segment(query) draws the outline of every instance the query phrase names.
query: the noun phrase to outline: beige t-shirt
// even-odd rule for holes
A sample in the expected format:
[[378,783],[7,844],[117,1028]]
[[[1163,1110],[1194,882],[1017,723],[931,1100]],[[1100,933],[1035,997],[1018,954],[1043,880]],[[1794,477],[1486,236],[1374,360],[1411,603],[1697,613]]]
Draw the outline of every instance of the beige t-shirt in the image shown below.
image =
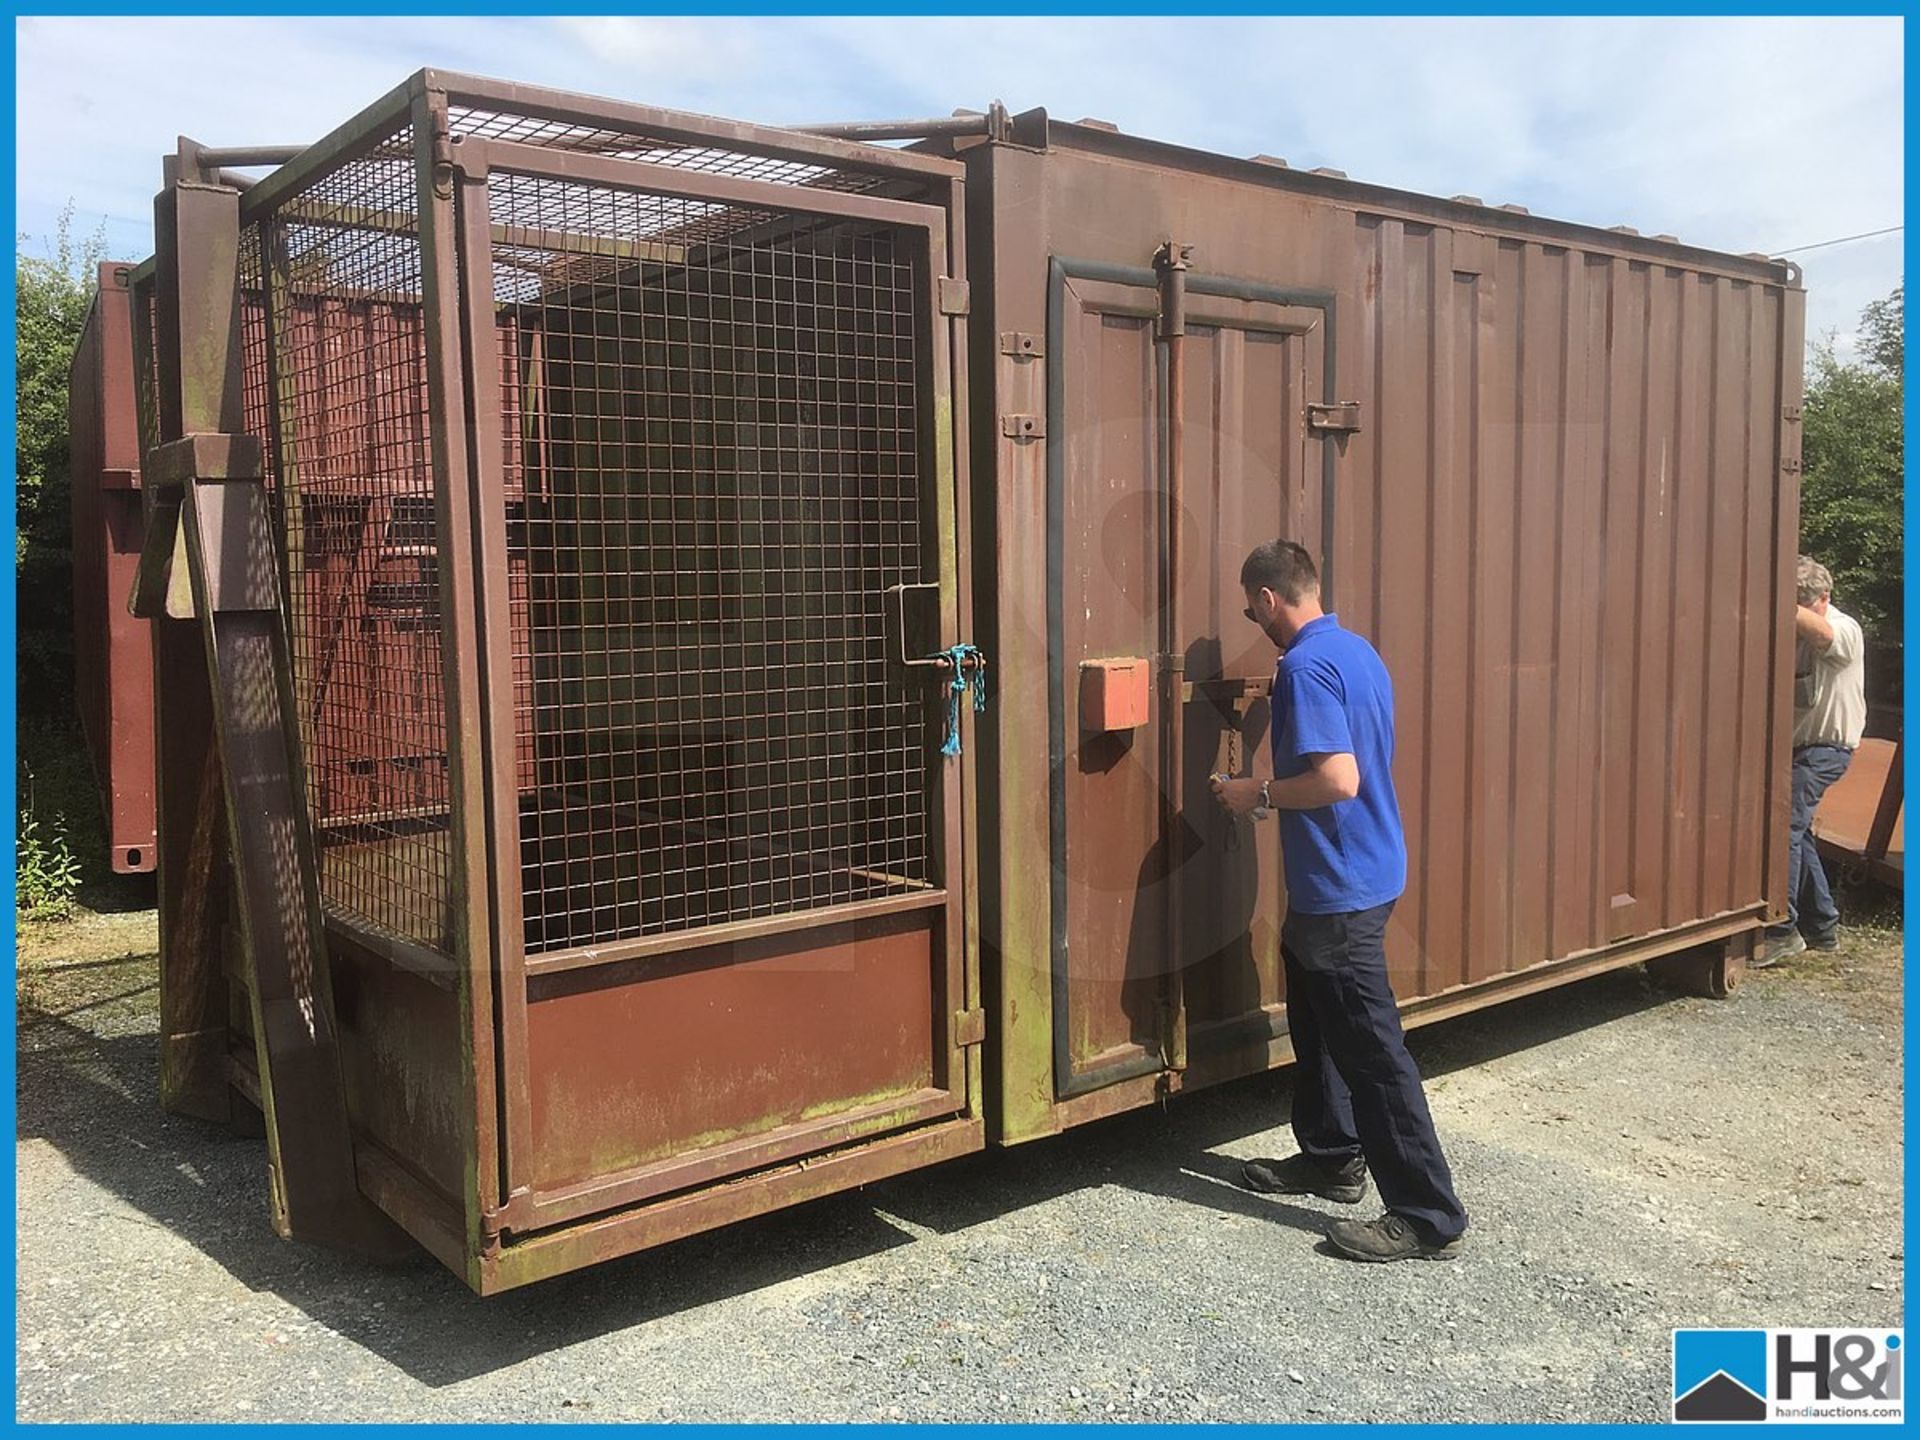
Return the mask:
[[1793,745],[1828,744],[1857,748],[1868,716],[1864,692],[1863,633],[1859,623],[1830,603],[1825,615],[1835,634],[1831,646],[1821,652],[1803,639],[1797,641]]

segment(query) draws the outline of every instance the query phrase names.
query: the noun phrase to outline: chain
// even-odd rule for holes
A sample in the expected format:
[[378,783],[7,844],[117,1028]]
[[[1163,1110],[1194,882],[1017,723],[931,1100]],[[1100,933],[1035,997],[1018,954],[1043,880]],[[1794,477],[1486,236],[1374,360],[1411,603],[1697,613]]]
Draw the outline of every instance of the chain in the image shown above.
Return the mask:
[[[1231,777],[1239,777],[1241,770],[1239,717],[1236,711],[1228,728],[1226,773]],[[1224,848],[1229,852],[1238,852],[1241,843],[1240,826],[1237,818],[1223,807],[1221,811],[1225,827]]]

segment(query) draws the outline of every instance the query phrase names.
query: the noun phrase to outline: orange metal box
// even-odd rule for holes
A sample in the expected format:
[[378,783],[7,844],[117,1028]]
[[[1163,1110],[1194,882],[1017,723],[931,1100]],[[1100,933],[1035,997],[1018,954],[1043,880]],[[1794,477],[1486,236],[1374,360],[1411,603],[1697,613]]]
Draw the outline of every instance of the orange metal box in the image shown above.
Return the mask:
[[1112,732],[1130,730],[1146,724],[1149,716],[1151,670],[1148,662],[1141,658],[1085,660],[1080,666],[1081,725],[1085,730],[1096,732]]

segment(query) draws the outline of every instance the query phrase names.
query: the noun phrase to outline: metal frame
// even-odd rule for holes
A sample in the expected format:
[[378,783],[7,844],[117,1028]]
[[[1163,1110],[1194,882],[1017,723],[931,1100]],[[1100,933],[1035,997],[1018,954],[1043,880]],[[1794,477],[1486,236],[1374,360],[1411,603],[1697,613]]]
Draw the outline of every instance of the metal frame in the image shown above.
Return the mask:
[[[229,1084],[258,1101],[268,1143],[275,1226],[286,1236],[391,1253],[399,1236],[357,1187],[313,851],[303,796],[279,584],[259,442],[242,432],[238,197],[195,174],[192,142],[183,142],[155,208],[160,443],[142,458],[150,508],[134,610],[156,622],[156,659],[174,658],[165,687],[208,709],[209,730],[175,737],[174,760],[211,771],[216,736],[233,911],[243,956],[239,968],[254,1044],[250,1067],[222,1053],[221,1092]],[[227,1009],[223,928],[185,933],[164,921],[165,911],[207,914],[208,895],[194,895],[195,881],[206,883],[213,856],[182,883],[163,863],[163,997]],[[190,619],[200,663],[186,660],[187,627],[166,618]],[[196,830],[203,834],[210,797],[202,786]],[[162,741],[178,714],[160,711]]]
[[[488,842],[485,765],[487,732],[480,664],[480,584],[473,499],[465,482],[471,463],[471,426],[440,422],[431,427],[433,482],[441,595],[443,664],[447,689],[448,784],[455,876],[451,947],[459,988],[465,1097],[475,1124],[462,1207],[467,1277],[477,1287],[483,1259],[497,1244],[498,1216],[504,1205],[505,1144],[500,1107],[507,1086],[501,1071],[501,982],[498,922],[492,902],[492,852]],[[446,151],[446,108],[442,97],[423,92],[410,104],[417,166],[430,413],[444,421],[463,413],[470,385],[463,340],[454,178]]]

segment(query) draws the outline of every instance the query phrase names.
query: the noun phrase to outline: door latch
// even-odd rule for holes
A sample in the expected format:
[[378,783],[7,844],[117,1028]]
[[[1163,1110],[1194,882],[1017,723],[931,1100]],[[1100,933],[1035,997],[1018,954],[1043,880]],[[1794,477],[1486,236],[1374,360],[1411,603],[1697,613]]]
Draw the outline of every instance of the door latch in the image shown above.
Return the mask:
[[1337,402],[1311,402],[1306,406],[1308,431],[1321,434],[1356,434],[1361,428],[1359,401],[1341,401]]

